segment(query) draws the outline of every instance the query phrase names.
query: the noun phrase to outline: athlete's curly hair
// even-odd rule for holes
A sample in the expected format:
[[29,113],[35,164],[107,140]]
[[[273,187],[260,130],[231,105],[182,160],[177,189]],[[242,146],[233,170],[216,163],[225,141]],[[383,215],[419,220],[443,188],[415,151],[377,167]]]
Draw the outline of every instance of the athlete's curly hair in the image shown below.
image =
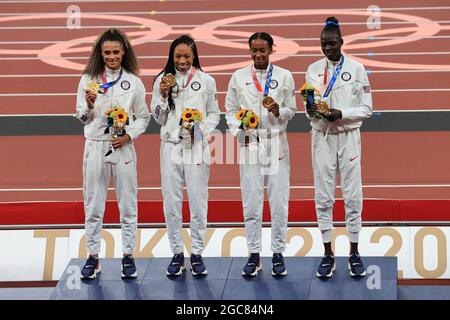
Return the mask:
[[126,34],[120,30],[115,28],[112,28],[107,30],[100,34],[93,45],[91,54],[87,65],[83,71],[83,74],[87,74],[91,77],[95,77],[102,74],[104,70],[105,66],[102,55],[101,54],[102,46],[105,41],[116,41],[121,43],[124,50],[124,54],[122,59],[121,66],[127,71],[136,75],[140,74],[136,56],[134,51],[128,38]]

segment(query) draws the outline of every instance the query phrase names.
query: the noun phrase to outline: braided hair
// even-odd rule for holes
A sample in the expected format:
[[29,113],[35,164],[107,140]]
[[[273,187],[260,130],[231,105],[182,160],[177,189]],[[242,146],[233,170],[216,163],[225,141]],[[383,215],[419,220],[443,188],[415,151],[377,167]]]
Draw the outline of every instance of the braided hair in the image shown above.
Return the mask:
[[248,41],[249,47],[251,47],[251,43],[252,41],[257,39],[261,39],[267,42],[270,50],[271,48],[271,51],[274,43],[274,41],[271,35],[265,32],[258,32],[251,35]]

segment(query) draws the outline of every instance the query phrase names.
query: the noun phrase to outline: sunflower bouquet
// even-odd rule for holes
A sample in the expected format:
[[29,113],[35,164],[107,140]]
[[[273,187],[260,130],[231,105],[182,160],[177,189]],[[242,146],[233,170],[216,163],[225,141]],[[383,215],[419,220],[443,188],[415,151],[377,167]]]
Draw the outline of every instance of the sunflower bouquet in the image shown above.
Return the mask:
[[310,107],[311,109],[313,105],[317,105],[319,110],[315,113],[314,117],[318,119],[322,119],[322,114],[325,114],[328,110],[327,105],[322,99],[321,93],[316,87],[309,85],[306,83],[299,88],[300,94],[301,95],[303,100],[306,104],[307,111]]
[[251,129],[255,129],[258,127],[259,123],[259,119],[258,115],[251,110],[247,109],[240,109],[236,114],[236,119],[240,121],[244,130],[249,128]]
[[[180,120],[180,139],[185,140],[184,146],[189,149],[191,148],[194,143],[194,141],[198,141],[202,139],[202,133],[199,127],[203,117],[201,111],[197,109],[193,108],[187,108],[182,112]],[[187,135],[191,137],[189,139]]]
[[314,90],[314,96],[318,96],[321,97],[320,89],[319,91],[316,87],[306,84],[308,83],[304,83],[299,89],[301,95],[304,101],[308,100],[307,99],[307,90]]
[[195,123],[198,123],[202,121],[202,114],[200,110],[193,108],[186,108],[182,113],[180,121],[180,126],[181,126],[191,131]]
[[113,137],[117,138],[117,137],[125,135],[125,126],[129,124],[129,118],[127,113],[121,106],[116,106],[108,110],[104,113],[107,119],[107,127],[103,133],[110,133],[110,128],[113,128],[111,133]]

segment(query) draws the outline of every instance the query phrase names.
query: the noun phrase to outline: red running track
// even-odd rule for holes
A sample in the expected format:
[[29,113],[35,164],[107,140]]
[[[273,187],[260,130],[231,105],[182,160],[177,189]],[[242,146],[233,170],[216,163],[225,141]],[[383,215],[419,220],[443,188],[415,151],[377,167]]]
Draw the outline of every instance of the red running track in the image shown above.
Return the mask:
[[[298,87],[304,82],[304,72],[307,66],[321,56],[318,39],[324,17],[333,13],[341,19],[346,53],[366,63],[366,67],[374,72],[371,76],[375,110],[403,110],[450,109],[450,88],[450,67],[447,54],[450,50],[450,42],[445,40],[450,34],[449,16],[450,9],[420,9],[416,7],[444,7],[447,1],[410,1],[401,4],[404,9],[379,4],[383,14],[382,21],[385,25],[379,30],[367,30],[365,10],[370,1],[359,2],[360,15],[353,15],[349,9],[340,14],[338,10],[331,10],[318,14],[299,14],[289,16],[258,18],[259,10],[301,10],[319,8],[337,8],[333,2],[322,1],[300,6],[294,1],[278,1],[275,9],[274,3],[251,0],[244,3],[212,1],[206,1],[160,2],[111,3],[107,7],[102,3],[81,3],[82,28],[74,30],[64,28],[67,18],[51,19],[24,17],[17,21],[0,16],[0,27],[20,27],[29,26],[62,27],[58,29],[16,30],[7,29],[0,34],[0,50],[19,50],[11,53],[0,51],[0,70],[4,70],[5,77],[0,77],[0,114],[33,114],[50,113],[65,114],[74,112],[75,96],[80,71],[86,62],[92,40],[74,46],[87,48],[73,53],[68,46],[61,56],[68,57],[66,62],[50,54],[55,51],[46,51],[47,63],[42,62],[36,54],[23,54],[24,50],[41,51],[51,44],[7,44],[12,41],[44,41],[55,42],[79,39],[85,37],[95,37],[103,28],[97,29],[87,28],[93,26],[118,25],[132,28],[123,29],[129,33],[142,32],[141,24],[128,21],[133,18],[146,19],[160,23],[154,30],[165,35],[160,39],[146,41],[135,46],[144,73],[143,78],[150,92],[152,77],[165,64],[169,42],[181,32],[190,32],[197,36],[202,64],[207,71],[211,70],[217,81],[220,105],[223,110],[224,95],[234,64],[249,61],[246,37],[256,30],[264,29],[276,36],[276,50],[281,54],[286,54],[277,64],[292,71]],[[68,3],[38,4],[0,4],[0,13],[65,13]],[[207,32],[207,22],[215,25],[222,34],[217,36],[221,39],[237,39],[235,43],[227,44],[225,40],[213,42]],[[12,78],[5,75],[21,75],[26,74],[71,74],[71,77],[52,77]],[[101,18],[86,18],[97,12],[125,12],[120,20],[106,20],[118,14],[106,14]],[[341,0],[339,8],[350,9],[354,7],[354,3]],[[287,42],[294,46],[294,53],[285,47]],[[200,9],[211,11],[229,11],[204,14]],[[369,38],[369,34],[380,34],[376,40]],[[241,20],[226,22],[225,18]],[[47,94],[67,94],[63,96],[52,96]],[[427,31],[430,27],[434,26],[435,31]],[[414,34],[422,30],[421,37]],[[382,37],[398,37],[395,39],[386,39]],[[360,40],[352,39],[359,34]],[[225,69],[220,65],[231,65]],[[241,32],[239,38],[234,32]],[[55,61],[63,64],[57,67]],[[298,39],[291,42],[285,39]],[[301,103],[297,97],[300,111]],[[256,18],[249,19],[249,14]],[[131,37],[138,41],[137,36]],[[8,60],[14,58],[22,60]]]
[[[450,140],[450,132],[379,132],[364,132],[362,136],[362,167],[365,198],[402,199],[449,199],[450,164],[448,160],[448,148],[444,148]],[[52,189],[63,188],[82,188],[82,154],[84,138],[80,136],[25,136],[23,137],[1,137],[0,142],[0,150],[7,150],[12,156],[2,156],[3,169],[0,189],[16,188],[48,188]],[[313,185],[310,152],[310,138],[308,133],[288,133],[291,153],[291,185],[303,187],[300,189],[291,189],[291,199],[313,199],[313,188],[302,189]],[[139,187],[160,187],[159,148],[159,135],[144,135],[135,142],[138,155]],[[16,191],[0,192],[0,202],[11,201],[78,201],[82,199],[81,189],[76,191],[40,191],[20,192]],[[210,187],[227,186],[239,186],[238,164],[214,164],[211,170]],[[240,190],[210,190],[210,200],[227,200],[240,198]],[[161,200],[160,190],[140,190],[139,200]],[[420,187],[420,185],[447,185],[443,187]],[[226,163],[226,155],[216,159]],[[393,187],[396,185],[405,185],[405,187]]]
[[[368,61],[367,68],[373,71],[370,77],[372,83],[375,110],[410,110],[421,111],[431,109],[450,110],[450,66],[446,52],[450,52],[450,42],[446,40],[450,34],[448,1],[405,1],[399,6],[385,1],[377,3],[383,11],[392,16],[382,16],[383,26],[379,34],[395,28],[412,28],[420,21],[424,21],[421,28],[443,20],[434,34],[402,43],[394,43],[400,39],[367,39],[367,16],[341,13],[337,9],[352,9],[355,2],[339,1],[339,8],[335,2],[317,1],[307,4],[284,0],[275,2],[251,1],[215,1],[111,2],[106,7],[104,3],[79,3],[82,13],[121,12],[124,16],[150,19],[173,26],[173,31],[157,41],[149,41],[135,46],[143,71],[146,88],[150,91],[153,72],[164,65],[170,41],[181,32],[193,31],[195,27],[226,18],[241,17],[241,21],[217,27],[223,32],[219,39],[238,39],[233,46],[225,47],[202,38],[198,43],[202,64],[207,71],[212,68],[220,92],[225,92],[233,67],[221,69],[214,66],[245,62],[249,60],[245,40],[251,32],[263,29],[281,38],[276,41],[278,52],[283,53],[285,42],[297,44],[298,54],[286,56],[275,63],[293,72],[297,87],[304,82],[304,72],[308,64],[320,58],[318,37],[325,17],[334,13],[341,21],[348,54]],[[0,33],[0,114],[69,114],[74,112],[76,89],[80,73],[79,66],[86,62],[87,51],[62,53],[73,66],[59,67],[49,64],[59,60],[47,56],[47,62],[40,61],[35,54],[5,53],[5,50],[42,50],[52,44],[7,44],[12,41],[42,41],[57,42],[97,35],[103,29],[83,28],[76,30],[39,28],[33,31],[6,29]],[[365,198],[398,199],[449,199],[450,166],[449,162],[450,132],[440,132],[401,132],[363,133],[363,177]],[[81,201],[81,167],[83,136],[27,136],[23,137],[1,137],[0,149],[9,151],[0,159],[0,165],[3,169],[0,178],[0,202],[19,201]],[[313,199],[309,134],[289,133],[291,152],[291,199]],[[159,136],[147,135],[137,140],[139,168],[140,201],[160,200],[159,153]],[[65,13],[68,3],[50,3],[32,4],[0,3],[0,27],[56,27],[65,25],[65,18],[8,20],[7,13]],[[217,164],[212,167],[210,187],[237,187],[239,182],[237,165]],[[273,18],[243,18],[260,13],[251,10],[298,10],[331,8],[322,14],[302,14]],[[141,25],[126,20],[84,19],[81,26],[121,25],[135,28],[123,28],[128,32],[142,32]],[[213,200],[233,200],[241,198],[239,189],[212,189],[209,196]],[[405,37],[413,31],[394,33],[385,33],[385,37]],[[363,12],[373,1],[358,1],[358,8]],[[219,102],[223,110],[224,94],[219,92]],[[416,7],[444,7],[448,9],[418,9]],[[355,34],[366,34],[359,40],[351,40]],[[48,189],[51,191],[27,191],[23,189]],[[391,41],[390,45],[375,46],[384,41]],[[77,47],[89,47],[91,43],[77,44]],[[239,38],[230,31],[244,32]],[[228,11],[201,13],[201,10]],[[270,24],[263,27],[249,24]],[[61,96],[53,96],[48,94],[68,94]],[[43,76],[27,77],[28,74]]]

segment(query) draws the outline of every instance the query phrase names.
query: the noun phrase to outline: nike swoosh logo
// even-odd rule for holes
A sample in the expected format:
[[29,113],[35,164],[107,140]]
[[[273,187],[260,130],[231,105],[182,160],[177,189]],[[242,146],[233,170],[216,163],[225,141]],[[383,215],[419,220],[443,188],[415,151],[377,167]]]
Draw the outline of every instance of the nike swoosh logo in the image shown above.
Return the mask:
[[254,82],[246,82],[245,85],[249,85],[253,83]]
[[324,74],[318,74],[318,77],[324,76]]
[[280,158],[278,159],[281,160],[285,158],[285,156],[284,156]]
[[353,157],[351,157],[350,159],[351,163],[353,161],[357,158],[359,157],[357,156]]
[[126,165],[132,162],[132,160],[128,161],[125,162]]

